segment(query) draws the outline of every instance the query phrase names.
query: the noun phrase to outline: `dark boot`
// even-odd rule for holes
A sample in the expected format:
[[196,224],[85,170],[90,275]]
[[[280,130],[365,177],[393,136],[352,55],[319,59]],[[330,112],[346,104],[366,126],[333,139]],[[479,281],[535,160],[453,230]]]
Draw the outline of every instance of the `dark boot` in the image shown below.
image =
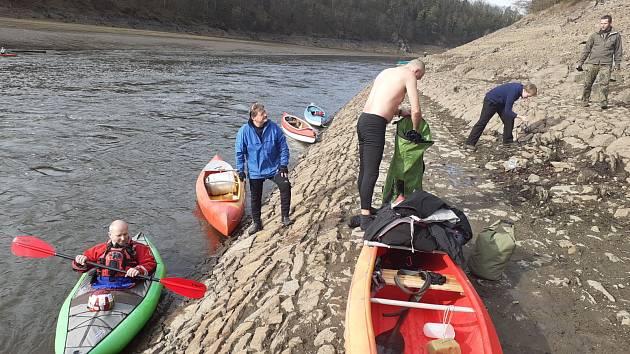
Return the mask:
[[249,235],[252,235],[262,230],[263,228],[262,222],[260,221],[254,221],[252,225],[248,230]]
[[294,223],[293,222],[288,216],[283,216],[282,219],[282,224],[286,227],[287,227]]
[[360,226],[361,230],[365,231],[371,224],[373,222],[374,218],[372,215],[361,215],[360,218]]

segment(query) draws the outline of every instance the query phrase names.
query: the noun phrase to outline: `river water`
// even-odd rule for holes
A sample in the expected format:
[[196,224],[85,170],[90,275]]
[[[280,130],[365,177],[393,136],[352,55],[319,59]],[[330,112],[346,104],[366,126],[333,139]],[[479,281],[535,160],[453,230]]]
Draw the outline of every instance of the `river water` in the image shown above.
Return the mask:
[[[0,288],[0,353],[49,353],[53,351],[54,334],[59,307],[78,277],[67,261],[56,257],[45,259],[17,258],[10,253],[11,239],[17,235],[35,235],[53,245],[58,252],[74,255],[95,244],[106,240],[107,225],[114,219],[122,218],[130,223],[130,233],[144,232],[154,239],[167,266],[169,276],[194,277],[196,268],[214,252],[221,239],[199,218],[195,198],[195,180],[202,167],[216,152],[233,164],[235,133],[247,119],[248,108],[255,100],[265,104],[271,119],[278,121],[283,110],[301,116],[307,103],[314,102],[333,114],[394,60],[346,57],[214,56],[209,52],[78,51],[0,58],[0,211],[0,272],[3,284]],[[289,140],[292,157],[300,156],[306,146]]]

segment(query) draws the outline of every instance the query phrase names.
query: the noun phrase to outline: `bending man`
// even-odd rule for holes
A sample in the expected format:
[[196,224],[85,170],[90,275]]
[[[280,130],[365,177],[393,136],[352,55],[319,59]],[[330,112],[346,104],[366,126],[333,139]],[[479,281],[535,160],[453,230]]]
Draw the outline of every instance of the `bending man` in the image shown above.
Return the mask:
[[[358,185],[361,207],[361,227],[364,231],[372,221],[372,200],[374,188],[379,174],[379,169],[385,145],[385,132],[387,124],[392,120],[394,115],[411,115],[414,132],[418,130],[422,117],[419,100],[417,81],[421,79],[425,72],[425,64],[417,58],[403,66],[385,69],[378,74],[373,84],[367,101],[357,123],[357,129],[359,144],[359,163],[360,167],[358,179]],[[402,112],[399,107],[406,95],[408,95],[411,106],[411,112]]]
[[503,134],[503,144],[508,145],[514,143],[512,132],[517,115],[513,110],[513,106],[516,100],[520,98],[525,98],[532,97],[537,95],[537,88],[534,84],[528,83],[525,85],[518,83],[507,83],[496,87],[491,90],[485,95],[479,121],[474,125],[464,146],[468,150],[475,150],[475,146],[489,121],[497,113],[504,125]]

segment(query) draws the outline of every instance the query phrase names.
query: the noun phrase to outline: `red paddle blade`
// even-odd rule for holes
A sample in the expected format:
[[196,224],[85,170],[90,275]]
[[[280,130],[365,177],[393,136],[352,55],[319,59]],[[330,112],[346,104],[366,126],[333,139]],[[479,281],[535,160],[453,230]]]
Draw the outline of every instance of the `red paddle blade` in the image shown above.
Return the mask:
[[38,258],[45,258],[57,255],[53,247],[44,241],[36,237],[32,236],[18,236],[13,239],[11,247],[11,251],[14,255],[23,257]]
[[178,294],[184,296],[197,299],[202,298],[205,294],[207,287],[203,284],[189,279],[181,278],[164,278],[160,279],[160,283],[164,285],[165,287]]

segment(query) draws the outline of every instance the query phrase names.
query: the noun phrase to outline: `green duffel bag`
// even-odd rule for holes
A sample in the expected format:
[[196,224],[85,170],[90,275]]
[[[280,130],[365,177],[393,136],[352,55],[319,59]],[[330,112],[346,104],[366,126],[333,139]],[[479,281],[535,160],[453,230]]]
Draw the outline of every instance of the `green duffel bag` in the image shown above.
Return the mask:
[[503,271],[507,264],[516,246],[516,242],[514,234],[514,226],[512,221],[508,220],[500,220],[487,227],[478,235],[473,253],[468,264],[473,274],[481,278],[492,280],[499,280]]

